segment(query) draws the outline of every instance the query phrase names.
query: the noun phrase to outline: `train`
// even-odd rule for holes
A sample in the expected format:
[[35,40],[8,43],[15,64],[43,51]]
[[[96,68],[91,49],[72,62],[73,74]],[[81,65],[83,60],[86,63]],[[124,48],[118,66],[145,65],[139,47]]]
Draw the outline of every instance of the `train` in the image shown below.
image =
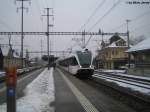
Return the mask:
[[77,51],[73,53],[69,56],[67,58],[59,59],[57,62],[57,66],[59,66],[59,68],[64,69],[66,71],[67,71],[73,75],[84,78],[87,78],[92,76],[94,71],[93,61],[93,57],[92,52],[87,49],[86,49],[82,51]]

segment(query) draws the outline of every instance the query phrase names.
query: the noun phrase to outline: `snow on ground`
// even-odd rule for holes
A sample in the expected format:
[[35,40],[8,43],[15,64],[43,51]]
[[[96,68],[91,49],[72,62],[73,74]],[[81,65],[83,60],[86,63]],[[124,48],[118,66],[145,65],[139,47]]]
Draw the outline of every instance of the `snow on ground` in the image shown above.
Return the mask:
[[106,70],[103,69],[101,70],[94,70],[97,71],[101,72],[112,73],[114,75],[119,76],[123,76],[133,78],[146,80],[150,80],[150,77],[142,76],[138,76],[130,74],[125,74],[125,70],[108,70],[104,69]]
[[150,81],[150,77],[142,76],[138,76],[130,74],[131,75],[127,74],[118,73],[114,75],[122,76],[126,76],[127,77],[139,79],[148,80]]
[[108,79],[104,79],[110,82],[113,82],[117,84],[122,87],[129,88],[134,91],[139,91],[137,92],[143,93],[149,95],[150,95],[150,89],[148,89],[140,87],[133,85],[121,82]]
[[[124,81],[124,82],[124,83],[119,81],[116,81],[108,79],[102,78],[105,80],[110,81],[108,82],[113,82],[117,84],[122,87],[127,88],[129,88],[134,91],[137,91],[144,94],[149,95],[150,95],[150,89],[148,89],[144,88],[129,84],[125,83],[126,82],[127,82],[129,81]],[[126,71],[122,70],[110,70],[106,69],[108,70],[104,69],[100,69],[102,70],[96,70],[99,71],[109,73],[113,73],[113,75],[118,76],[122,76],[131,78],[140,79],[146,80],[150,81],[150,77],[138,76],[126,74],[123,73]],[[138,84],[136,83],[135,84],[143,86],[141,85],[143,84]],[[131,83],[130,81],[129,83]]]
[[126,70],[116,70],[104,69],[99,69],[95,71],[98,71],[110,73],[125,73]]
[[[53,68],[52,68],[49,70],[45,69],[35,80],[28,85],[24,91],[25,95],[25,96],[17,100],[17,112],[54,112],[54,107],[51,107],[50,105],[54,100],[54,89],[53,72]],[[0,105],[0,112],[6,112],[6,104],[2,104],[4,105]]]
[[[124,88],[130,88],[132,91],[137,91],[144,94],[149,95],[150,96],[150,89],[147,88],[143,88],[135,85],[131,85],[131,84],[136,84],[142,86],[142,84],[139,84],[134,82],[126,81],[125,80],[117,79],[117,80],[111,80],[111,79],[107,79],[102,77],[102,76],[101,79],[108,81],[108,82],[113,82],[113,83],[116,83],[118,86],[124,87]],[[112,79],[115,79],[115,78],[112,78]],[[130,83],[132,83],[130,84]],[[98,74],[97,74],[98,75]],[[118,80],[118,81],[117,81]],[[122,81],[123,81],[123,82]],[[144,85],[143,85],[144,86]],[[145,86],[146,86],[146,85]],[[148,86],[148,85],[147,86]]]

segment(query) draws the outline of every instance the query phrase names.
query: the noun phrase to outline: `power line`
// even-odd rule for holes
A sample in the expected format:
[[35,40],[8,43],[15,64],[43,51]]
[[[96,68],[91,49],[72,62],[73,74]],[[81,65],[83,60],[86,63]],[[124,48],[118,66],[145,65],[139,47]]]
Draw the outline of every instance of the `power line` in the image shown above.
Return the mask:
[[125,23],[124,23],[120,25],[115,28],[114,28],[109,31],[115,31],[113,30],[119,29],[125,25],[127,24]]
[[98,21],[88,30],[90,31],[99,23],[112,11],[113,11],[114,8],[121,3],[121,0],[118,0],[117,3],[114,4],[102,17],[98,19]]
[[[100,22],[112,11],[113,11],[114,8],[121,3],[121,0],[118,0],[117,3],[116,3],[102,16],[92,27],[88,30],[90,31]],[[86,47],[90,41],[92,37],[91,35],[86,43]]]
[[[83,29],[90,21],[97,12],[102,6],[105,2],[107,0],[103,0],[103,1],[99,3],[99,4],[93,12],[88,18],[84,24],[83,24],[79,30],[79,31]],[[81,46],[80,43],[76,43],[80,46]]]
[[[84,24],[83,24],[79,30],[80,31],[86,26],[97,12],[103,5],[104,4],[106,0],[104,0],[100,2],[93,12],[88,18]],[[77,43],[78,45],[80,44],[78,43]],[[54,1],[55,0],[53,0],[53,1]],[[72,48],[72,47],[71,46],[71,48]]]
[[[150,9],[149,11],[147,11],[143,13],[132,19],[131,18],[132,21],[130,22],[134,22],[138,20],[139,20],[150,13]],[[111,31],[113,31],[119,29],[125,25],[127,24],[125,23],[122,24],[110,30]]]
[[100,3],[93,12],[82,26],[81,26],[80,30],[82,30],[90,21],[100,8],[102,7],[106,0],[104,0],[101,2]]

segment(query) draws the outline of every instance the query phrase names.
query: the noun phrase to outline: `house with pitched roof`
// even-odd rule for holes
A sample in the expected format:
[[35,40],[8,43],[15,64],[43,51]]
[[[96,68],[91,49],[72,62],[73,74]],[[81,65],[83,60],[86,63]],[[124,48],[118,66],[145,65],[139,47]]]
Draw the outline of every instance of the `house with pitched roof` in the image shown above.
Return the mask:
[[[102,46],[102,49],[98,51],[98,56],[97,54],[96,60],[99,60],[98,68],[109,69],[121,69],[121,67],[126,65],[128,61],[128,53],[124,52],[128,49],[127,41],[116,34],[117,35],[112,36],[109,40],[109,45],[108,43],[107,46]],[[105,44],[104,43],[103,41],[103,44],[104,45],[107,45]]]
[[[7,46],[0,46],[0,69],[2,70],[6,67],[10,66],[14,66],[18,68],[21,68],[21,59],[19,55],[19,52],[18,52],[11,47],[13,46],[7,47],[9,46],[5,47]],[[25,67],[26,60],[25,62],[25,57],[23,62],[24,64]]]

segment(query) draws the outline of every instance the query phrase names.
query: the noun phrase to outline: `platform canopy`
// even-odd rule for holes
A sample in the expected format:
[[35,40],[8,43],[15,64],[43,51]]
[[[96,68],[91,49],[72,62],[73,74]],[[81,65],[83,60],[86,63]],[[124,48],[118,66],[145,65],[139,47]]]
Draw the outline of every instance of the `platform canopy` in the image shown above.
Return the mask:
[[134,46],[130,48],[127,52],[135,52],[147,50],[150,50],[150,38],[148,38],[140,42]]

